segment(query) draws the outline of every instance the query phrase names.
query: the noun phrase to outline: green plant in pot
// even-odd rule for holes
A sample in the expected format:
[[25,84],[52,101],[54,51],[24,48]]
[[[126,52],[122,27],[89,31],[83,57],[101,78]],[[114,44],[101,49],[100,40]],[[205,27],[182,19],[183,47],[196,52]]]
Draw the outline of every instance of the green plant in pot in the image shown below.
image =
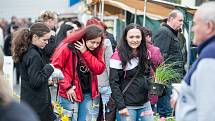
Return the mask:
[[166,87],[167,86],[172,83],[170,82],[173,80],[179,80],[181,79],[181,75],[175,68],[174,70],[174,66],[179,62],[173,62],[175,63],[167,64],[164,63],[160,65],[156,68],[154,75],[154,82],[151,83],[150,88],[150,93],[160,96],[162,95]]

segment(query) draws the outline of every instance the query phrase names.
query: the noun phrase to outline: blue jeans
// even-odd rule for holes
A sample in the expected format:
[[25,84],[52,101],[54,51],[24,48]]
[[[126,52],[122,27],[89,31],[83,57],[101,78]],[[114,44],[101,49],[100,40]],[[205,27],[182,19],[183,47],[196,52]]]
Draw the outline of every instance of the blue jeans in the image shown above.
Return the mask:
[[108,102],[111,94],[111,90],[110,86],[102,86],[104,87],[99,87],[100,97],[101,95],[103,106],[105,103],[105,106]]
[[83,94],[84,98],[85,99],[81,102],[80,103],[76,102],[73,103],[71,102],[67,99],[59,96],[58,99],[58,100],[60,104],[64,109],[68,110],[67,113],[68,114],[69,112],[69,116],[71,120],[72,121],[92,121],[96,119],[97,119],[99,111],[99,97],[98,97],[93,100],[92,101],[91,94],[92,93],[86,93],[88,94]]
[[104,87],[99,87],[99,90],[102,101],[103,107],[103,117],[105,120],[105,116],[106,108],[105,108],[107,103],[108,103],[111,93],[111,89],[110,86],[102,86]]
[[160,116],[161,117],[168,117],[172,115],[172,110],[170,102],[170,100],[172,92],[172,87],[170,86],[168,86],[166,90],[166,94],[163,96],[159,97],[157,104],[157,112]]
[[129,112],[129,116],[124,116],[120,115],[121,121],[154,121],[153,113],[152,111],[150,102],[149,101],[145,103],[144,104],[142,108],[138,108],[136,109],[127,107]]

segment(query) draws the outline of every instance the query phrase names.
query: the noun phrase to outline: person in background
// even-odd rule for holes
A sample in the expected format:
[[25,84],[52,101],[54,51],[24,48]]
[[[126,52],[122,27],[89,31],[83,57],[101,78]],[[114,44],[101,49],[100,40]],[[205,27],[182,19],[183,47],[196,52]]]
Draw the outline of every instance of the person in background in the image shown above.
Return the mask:
[[193,43],[198,46],[198,54],[199,56],[183,79],[181,84],[181,88],[179,91],[179,95],[176,106],[176,121],[214,121],[215,119],[215,114],[214,109],[215,99],[212,95],[215,90],[214,86],[215,86],[214,76],[215,70],[215,28],[215,2],[210,2],[206,2],[200,5],[194,16],[193,20],[194,24],[193,23],[192,31],[194,32],[194,36]]
[[42,51],[43,51],[43,57],[46,63],[50,63],[50,59],[52,55],[53,54],[55,49],[57,46],[56,35],[55,30],[56,32],[56,28],[58,21],[58,17],[57,13],[56,13],[52,11],[47,11],[49,10],[42,12],[39,17],[40,21],[42,22],[47,26],[48,26],[51,31],[51,36],[48,43]]
[[91,20],[87,22],[89,23],[87,24],[92,23],[96,22],[97,23],[104,28],[105,32],[106,39],[107,37],[110,41],[112,46],[113,53],[114,52],[117,45],[117,43],[112,33],[108,32],[107,29],[108,28],[107,25],[98,18],[97,17],[93,17],[90,19]]
[[85,27],[83,26],[85,25],[77,20],[75,20],[71,22],[73,23],[79,28]]
[[[159,29],[157,33],[154,37],[153,40],[155,46],[159,47],[162,54],[164,58],[164,62],[167,64],[174,64],[174,69],[176,69],[180,74],[181,72],[181,79],[183,74],[184,69],[183,60],[183,56],[180,47],[179,40],[177,36],[178,34],[178,30],[182,27],[183,23],[183,14],[178,10],[174,10],[170,12],[167,19],[167,23],[162,25]],[[182,81],[180,80],[170,80],[171,82],[169,86],[168,86],[164,95],[160,97],[159,97],[157,105],[157,110],[160,116],[163,117],[167,117],[172,115],[172,109],[170,105],[170,96],[172,92],[172,88],[171,83],[175,81]]]
[[16,16],[12,16],[11,19],[10,23],[7,25],[7,33],[5,34],[10,34],[11,30],[10,32],[11,29],[12,24],[13,25],[17,25],[18,23],[18,18]]
[[[149,84],[147,79],[150,75],[150,68],[147,49],[145,37],[143,28],[139,25],[135,24],[130,24],[124,29],[122,37],[116,50],[112,56],[110,60],[110,84],[112,92],[113,99],[115,100],[116,106],[118,110],[120,115],[121,121],[135,121],[139,120],[144,121],[153,121],[153,114],[149,100],[148,95]],[[126,91],[122,94],[123,91],[130,81],[132,81]]]
[[[51,35],[50,29],[45,25],[42,23],[35,23],[29,28],[31,29],[24,28],[19,30],[14,38],[12,42],[12,57],[15,63],[18,62],[20,63],[21,69],[20,67],[21,73],[21,102],[25,102],[30,105],[39,116],[41,121],[53,121],[56,117],[52,109],[50,91],[48,85],[48,80],[52,74],[56,70],[53,65],[47,64],[45,62],[42,57],[42,53],[41,49],[43,49],[48,43],[48,41]],[[63,77],[61,73],[61,77]]]
[[3,51],[6,57],[7,56],[11,56],[12,55],[11,52],[11,46],[13,37],[15,33],[19,28],[19,26],[14,24],[12,26],[11,24],[10,32],[5,38],[3,49]]
[[[16,32],[19,28],[19,26],[14,24],[11,24],[13,25],[9,25],[11,26],[10,31],[6,37],[3,48],[3,53],[4,51],[5,56],[12,56],[11,49],[12,40]],[[19,84],[20,74],[20,64],[18,63],[14,63],[14,68],[16,71],[16,84]]]
[[[99,114],[102,115],[103,115],[104,121],[105,119],[106,106],[109,100],[111,93],[111,91],[109,83],[109,77],[110,71],[109,73],[110,69],[109,67],[110,65],[110,60],[111,56],[113,53],[111,42],[109,38],[107,37],[109,36],[105,36],[104,43],[105,50],[104,57],[106,68],[104,72],[100,75],[96,76],[98,77],[98,85],[101,98],[100,97],[102,104],[100,110],[100,112],[103,112]],[[94,24],[97,25],[101,26],[104,30],[105,31],[107,27],[104,23],[93,17],[94,18],[92,18],[88,20],[87,21],[86,26]],[[104,110],[101,110],[102,109]]]
[[160,48],[157,47],[153,44],[152,39],[152,31],[149,29],[144,27],[143,29],[144,29],[145,36],[147,47],[149,53],[149,57],[152,62],[153,66],[154,69],[152,70],[155,70],[157,66],[158,67],[163,61],[163,57],[160,51]]
[[74,31],[78,29],[79,29],[76,24],[75,24],[71,22],[63,22],[60,27],[58,32],[56,36],[56,39],[57,47],[60,43],[61,42],[67,37]]
[[[143,28],[145,35],[146,43],[148,51],[150,62],[151,60],[150,66],[151,64],[151,77],[154,77],[154,72],[155,72],[157,67],[161,64],[163,63],[163,58],[159,48],[153,45],[151,38],[152,40],[152,31],[150,29],[143,27]],[[152,108],[154,113],[158,112],[157,111],[157,106],[158,96],[155,95],[150,93],[149,95]]]
[[93,121],[97,118],[99,110],[99,95],[98,86],[97,75],[101,74],[105,69],[105,65],[103,57],[104,50],[103,46],[104,32],[102,28],[98,26],[94,25],[90,25],[77,31],[71,33],[70,36],[63,40],[60,47],[59,45],[56,49],[51,62],[54,66],[62,71],[66,79],[60,81],[59,84],[58,100],[61,106],[65,109],[71,111],[70,115],[71,121]]
[[11,96],[11,92],[10,88],[8,84],[4,78],[3,70],[4,56],[2,49],[0,49],[0,121],[39,121],[39,119],[35,112],[24,103],[22,103],[20,104],[14,101]]

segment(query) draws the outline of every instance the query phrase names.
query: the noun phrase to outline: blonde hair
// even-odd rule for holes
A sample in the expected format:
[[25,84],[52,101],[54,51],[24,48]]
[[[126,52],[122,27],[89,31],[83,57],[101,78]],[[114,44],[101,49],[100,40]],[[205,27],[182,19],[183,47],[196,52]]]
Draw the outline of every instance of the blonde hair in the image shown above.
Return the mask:
[[39,20],[43,22],[45,22],[49,20],[50,19],[57,19],[57,13],[52,11],[47,10],[47,11],[42,12],[40,15]]

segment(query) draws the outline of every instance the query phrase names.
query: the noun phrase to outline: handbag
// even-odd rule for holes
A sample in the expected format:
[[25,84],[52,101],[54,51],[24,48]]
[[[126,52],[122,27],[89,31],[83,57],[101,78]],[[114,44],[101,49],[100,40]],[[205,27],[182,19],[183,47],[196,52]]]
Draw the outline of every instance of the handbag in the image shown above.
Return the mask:
[[[116,117],[117,107],[116,109],[115,101],[111,95],[107,104],[106,109],[107,109],[105,113],[105,121],[115,121]],[[131,84],[133,82],[139,71],[138,70],[135,74],[123,90],[122,93],[123,95],[125,93]]]

